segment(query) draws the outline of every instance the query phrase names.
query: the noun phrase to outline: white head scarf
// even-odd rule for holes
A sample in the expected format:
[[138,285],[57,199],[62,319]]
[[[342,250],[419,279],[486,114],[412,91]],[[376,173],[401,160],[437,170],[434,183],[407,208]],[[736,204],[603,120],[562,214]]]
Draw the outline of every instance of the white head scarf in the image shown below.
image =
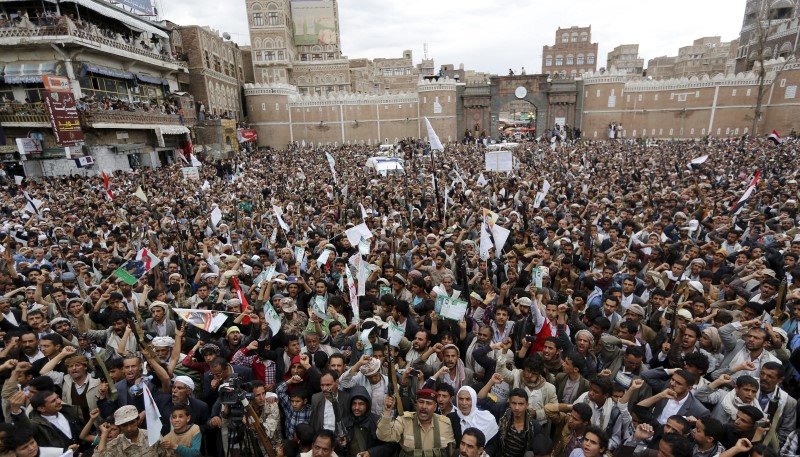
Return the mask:
[[499,429],[496,418],[490,412],[478,410],[477,403],[477,395],[474,389],[468,386],[464,386],[459,389],[456,396],[456,400],[461,391],[465,391],[469,393],[472,401],[472,408],[468,415],[464,415],[458,407],[455,408],[461,423],[462,434],[466,428],[472,427],[476,428],[484,433],[487,442],[496,435]]

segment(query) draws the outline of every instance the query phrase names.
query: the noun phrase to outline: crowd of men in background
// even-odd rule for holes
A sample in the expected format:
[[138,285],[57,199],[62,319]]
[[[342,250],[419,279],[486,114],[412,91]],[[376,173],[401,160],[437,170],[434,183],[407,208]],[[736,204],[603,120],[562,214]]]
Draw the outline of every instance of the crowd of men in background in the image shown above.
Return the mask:
[[[763,457],[799,455],[797,397],[800,388],[800,241],[797,174],[800,164],[793,138],[778,146],[762,138],[697,142],[617,142],[582,140],[573,144],[525,142],[514,152],[521,166],[507,173],[483,171],[483,145],[453,145],[433,154],[422,140],[407,144],[405,174],[369,175],[363,167],[374,148],[354,145],[323,149],[296,147],[238,157],[221,173],[211,164],[202,167],[199,181],[184,180],[180,165],[109,174],[107,187],[100,177],[35,178],[7,186],[0,210],[0,305],[2,413],[0,456],[97,455],[159,456],[242,455],[380,457],[581,456]],[[465,302],[464,317],[453,316],[440,307]],[[490,224],[509,230],[507,242],[499,241]],[[369,231],[355,240],[349,235],[360,227]]]

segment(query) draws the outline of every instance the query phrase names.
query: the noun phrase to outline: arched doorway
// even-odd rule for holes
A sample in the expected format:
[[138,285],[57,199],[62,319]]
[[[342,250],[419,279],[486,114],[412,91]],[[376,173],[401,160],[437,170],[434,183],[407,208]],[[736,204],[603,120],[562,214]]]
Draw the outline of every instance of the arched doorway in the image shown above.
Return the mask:
[[523,99],[516,99],[508,102],[502,105],[498,113],[498,134],[509,136],[524,136],[535,137],[536,131],[537,107],[532,103]]

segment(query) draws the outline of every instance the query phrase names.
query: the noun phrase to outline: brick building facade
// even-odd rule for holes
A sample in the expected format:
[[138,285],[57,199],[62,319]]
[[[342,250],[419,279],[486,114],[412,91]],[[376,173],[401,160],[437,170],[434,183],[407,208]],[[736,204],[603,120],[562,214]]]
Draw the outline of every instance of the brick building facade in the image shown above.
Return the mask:
[[[658,80],[631,77],[621,72],[606,72],[585,75],[583,79],[582,131],[587,139],[605,139],[608,125],[612,122],[622,126],[622,136],[626,138],[655,138],[670,139],[738,136],[750,132],[758,88],[757,74],[750,72],[711,76],[707,75]],[[800,64],[775,60],[768,63],[768,72],[765,84],[764,115],[758,125],[758,134],[762,135],[775,129],[785,134],[797,129],[796,112],[798,106],[797,89],[800,84]]]
[[241,88],[244,83],[244,62],[241,51],[236,43],[224,39],[215,31],[206,26],[190,26],[178,26],[176,30],[180,33],[183,53],[188,61],[190,90],[198,104],[203,103],[207,114],[221,116],[226,113],[231,118],[242,119]]
[[542,56],[542,74],[553,76],[557,74],[562,78],[569,78],[573,79],[582,74],[597,69],[598,43],[591,43],[591,26],[587,27],[573,26],[569,28],[559,28],[556,32],[555,45],[543,45]]
[[747,0],[735,57],[736,61],[735,68],[736,72],[751,70],[762,58],[767,59],[781,57],[787,58],[791,56],[798,57],[798,40],[800,40],[800,0]]

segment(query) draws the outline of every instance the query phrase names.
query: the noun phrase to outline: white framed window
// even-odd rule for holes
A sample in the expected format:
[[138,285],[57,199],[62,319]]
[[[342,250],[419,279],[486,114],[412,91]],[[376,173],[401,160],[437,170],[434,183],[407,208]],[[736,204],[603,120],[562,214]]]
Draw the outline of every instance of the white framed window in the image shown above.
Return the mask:
[[733,89],[731,95],[733,97],[735,97],[737,94],[737,90],[735,89]]
[[576,60],[577,65],[583,65],[584,63],[584,57],[582,54],[578,54]]
[[574,59],[572,55],[568,55],[566,58],[566,65],[573,65]]
[[556,66],[560,66],[563,65],[563,57],[561,56],[556,56],[555,64]]
[[553,61],[552,56],[547,56],[545,60],[545,66],[552,66]]

